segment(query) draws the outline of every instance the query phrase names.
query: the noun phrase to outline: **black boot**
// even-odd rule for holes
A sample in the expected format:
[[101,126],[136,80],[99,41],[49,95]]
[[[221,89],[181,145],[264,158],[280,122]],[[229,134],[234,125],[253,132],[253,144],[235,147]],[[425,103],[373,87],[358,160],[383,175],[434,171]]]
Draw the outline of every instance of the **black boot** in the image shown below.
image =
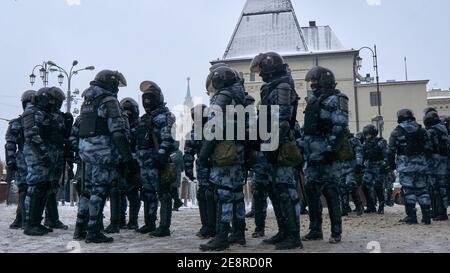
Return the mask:
[[218,228],[218,232],[215,237],[206,244],[204,244],[200,245],[200,250],[205,251],[222,251],[229,248],[228,236],[230,228],[229,224],[227,223],[220,223]]
[[105,228],[105,233],[111,234],[120,232],[120,217],[121,207],[120,192],[117,186],[111,189],[110,194],[110,224],[109,226]]
[[252,234],[252,238],[261,238],[265,236],[265,228],[263,227],[256,227],[254,233]]
[[233,226],[234,225],[233,229],[234,229],[233,233],[229,236],[228,240],[230,245],[237,244],[244,246],[246,245],[245,232],[246,225],[245,220],[239,219],[238,221],[238,219],[234,222]]
[[47,195],[47,199],[45,211],[45,218],[44,225],[50,228],[55,229],[60,229],[67,230],[68,226],[62,223],[59,218],[58,206],[58,202],[56,198],[56,194],[54,190],[52,189],[48,191]]
[[120,211],[120,215],[119,228],[122,229],[128,229],[126,220],[128,205],[127,199],[126,195],[122,192],[121,191],[120,198],[120,205],[121,203]]
[[381,215],[384,214],[384,202],[380,202],[379,205],[377,213]]
[[320,188],[312,183],[307,183],[305,186],[306,191],[309,202],[309,216],[310,220],[309,233],[301,238],[304,241],[308,241],[323,240],[322,223],[322,215],[321,194]]
[[196,234],[196,236],[202,239],[205,239],[210,237],[209,231],[208,229],[207,208],[206,194],[206,190],[205,186],[200,186],[197,192],[197,198],[199,209],[200,218],[202,227],[201,228]]
[[100,231],[98,223],[96,223],[96,224],[92,226],[88,226],[88,233],[87,233],[85,242],[89,244],[89,243],[93,243],[97,244],[102,243],[111,243],[115,240],[114,239],[106,236],[102,233]]
[[170,228],[171,224],[172,210],[172,198],[170,194],[168,193],[163,193],[160,202],[161,202],[160,215],[160,224],[158,228],[154,231],[150,233],[150,236],[155,237],[166,237],[171,235]]
[[276,245],[276,249],[279,250],[284,250],[295,249],[299,248],[302,249],[303,247],[302,241],[301,241],[299,232],[294,232],[296,233],[290,234],[281,242],[277,244]]
[[422,207],[421,205],[422,217],[422,223],[424,223],[426,225],[430,225],[431,223],[431,217],[430,210],[430,206],[427,206],[423,205]]
[[156,217],[151,221],[149,213],[149,208],[148,201],[144,201],[144,226],[136,230],[138,232],[142,234],[147,234],[151,232],[155,231],[156,227],[155,223],[156,219]]
[[375,189],[377,197],[379,204],[379,206],[377,212],[379,214],[384,214],[385,198],[385,189],[383,185],[378,185],[380,186],[376,186]]
[[29,199],[27,201],[26,224],[24,230],[24,234],[30,236],[41,236],[45,235],[49,232],[42,228],[40,224],[42,219],[42,209],[45,205],[45,200],[46,190],[37,187],[25,198]]
[[336,188],[327,184],[324,192],[327,202],[330,220],[331,222],[331,236],[329,242],[332,243],[338,243],[341,241],[342,227],[342,220],[338,197],[338,192]]
[[86,224],[79,224],[77,223],[75,227],[74,236],[73,234],[73,239],[77,241],[81,241],[86,239],[87,232],[86,229]]
[[217,203],[215,199],[214,192],[215,192],[214,187],[210,186],[206,189],[205,193],[206,201],[206,212],[207,224],[209,235],[209,237],[215,237],[216,233],[217,225]]
[[348,210],[349,206],[349,202],[347,193],[343,193],[341,196],[341,208],[342,216],[348,216],[349,211]]
[[127,225],[127,228],[131,230],[135,230],[139,228],[138,223],[138,217],[141,204],[138,193],[137,192],[133,192],[128,195],[129,205],[129,221]]
[[20,191],[19,189],[19,193],[18,206],[16,212],[16,217],[14,221],[9,227],[11,229],[19,229],[24,227],[25,225],[25,213],[26,215],[25,208],[25,203],[26,191],[24,190]]
[[407,224],[418,224],[416,212],[415,206],[409,204],[405,204],[405,209],[407,216],[399,222],[403,222]]

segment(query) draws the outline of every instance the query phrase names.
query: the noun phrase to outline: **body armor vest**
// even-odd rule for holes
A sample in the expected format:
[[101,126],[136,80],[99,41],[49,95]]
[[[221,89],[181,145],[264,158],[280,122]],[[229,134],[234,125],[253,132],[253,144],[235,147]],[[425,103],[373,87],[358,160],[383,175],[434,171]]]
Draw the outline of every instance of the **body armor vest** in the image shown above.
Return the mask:
[[146,115],[141,118],[136,128],[136,145],[137,149],[142,150],[154,148],[153,136],[151,132],[153,129],[151,117],[147,115]]
[[417,131],[409,133],[403,128],[399,126],[401,134],[405,137],[400,140],[400,146],[398,150],[398,155],[415,156],[422,155],[425,151],[425,135],[423,129],[420,127]]
[[442,156],[448,156],[448,135],[444,132],[440,130],[437,128],[430,128],[433,132],[433,153],[438,154]]
[[101,101],[108,95],[104,95],[95,98],[92,100],[86,100],[83,104],[81,108],[81,119],[79,131],[79,137],[84,138],[93,137],[103,135],[109,135],[110,133],[108,127],[107,119],[98,116],[98,111]]
[[327,91],[318,98],[312,102],[307,104],[306,108],[304,112],[305,114],[305,118],[304,131],[305,135],[323,135],[328,134],[331,130],[332,125],[327,121],[320,118],[321,106],[322,102],[330,96],[338,94],[336,89],[332,91]]
[[383,161],[384,160],[384,156],[383,151],[379,145],[378,144],[381,140],[380,138],[376,138],[374,141],[365,141],[364,148],[364,159],[373,162]]

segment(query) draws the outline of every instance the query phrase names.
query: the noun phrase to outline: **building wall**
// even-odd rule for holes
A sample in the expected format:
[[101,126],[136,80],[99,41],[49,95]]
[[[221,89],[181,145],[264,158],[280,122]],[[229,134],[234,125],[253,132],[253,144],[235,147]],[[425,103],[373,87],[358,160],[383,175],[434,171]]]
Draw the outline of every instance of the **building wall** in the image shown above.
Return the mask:
[[[354,81],[353,66],[355,54],[354,52],[344,52],[344,53],[304,55],[293,56],[285,57],[285,61],[289,64],[294,81],[295,81],[296,89],[301,99],[299,106],[297,118],[301,124],[303,124],[304,118],[303,112],[305,111],[307,92],[309,88],[304,80],[308,71],[315,66],[318,65],[331,69],[335,74],[338,84],[337,88],[339,89],[349,97],[350,113],[350,127],[353,132],[356,128],[356,121],[355,112],[356,112],[354,96]],[[244,76],[246,83],[246,89],[249,94],[255,97],[257,104],[260,100],[260,88],[262,84],[261,78],[257,75],[255,75],[255,82],[250,81],[250,73],[249,68],[251,60],[229,61],[223,61],[224,62],[228,63],[235,68],[244,74]]]
[[428,92],[427,91],[428,103],[428,107],[432,107],[436,108],[441,116],[450,116],[450,91],[448,90],[444,90],[438,89],[436,90],[432,90]]
[[[381,109],[381,113],[384,118],[385,123],[384,128],[384,137],[387,138],[397,125],[397,119],[396,115],[399,110],[405,108],[411,109],[414,112],[419,123],[423,124],[423,111],[427,106],[427,99],[426,86],[429,81],[411,81],[409,82],[403,82],[383,83],[380,85],[381,99],[382,104]],[[360,110],[360,119],[361,131],[364,126],[371,124],[371,119],[378,115],[378,107],[370,105],[370,92],[376,92],[377,89],[375,84],[368,84],[364,85],[357,85],[358,103]]]

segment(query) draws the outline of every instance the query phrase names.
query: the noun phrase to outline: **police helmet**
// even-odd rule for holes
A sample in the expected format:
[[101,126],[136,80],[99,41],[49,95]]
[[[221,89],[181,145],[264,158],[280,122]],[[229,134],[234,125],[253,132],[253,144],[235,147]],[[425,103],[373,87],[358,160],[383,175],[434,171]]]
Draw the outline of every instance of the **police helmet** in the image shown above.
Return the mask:
[[331,88],[335,88],[336,86],[336,80],[333,72],[330,70],[326,68],[320,66],[316,66],[309,71],[306,76],[305,79],[306,82],[310,82],[313,89]]
[[415,120],[415,117],[413,111],[409,109],[400,109],[402,110],[398,111],[397,116],[398,120],[396,121],[399,123],[401,123],[405,121]]
[[269,52],[265,53],[261,53],[254,58],[251,63],[250,68],[251,73],[257,73],[262,76],[265,75],[270,75],[286,71],[287,67],[283,58],[280,54],[273,52]]
[[369,125],[365,126],[363,130],[363,134],[365,137],[370,136],[374,137],[378,135],[378,130],[375,126],[371,124],[372,125]]
[[22,105],[24,110],[26,106],[29,103],[34,103],[34,99],[36,95],[37,92],[34,90],[28,90],[23,93],[21,97],[21,99]]

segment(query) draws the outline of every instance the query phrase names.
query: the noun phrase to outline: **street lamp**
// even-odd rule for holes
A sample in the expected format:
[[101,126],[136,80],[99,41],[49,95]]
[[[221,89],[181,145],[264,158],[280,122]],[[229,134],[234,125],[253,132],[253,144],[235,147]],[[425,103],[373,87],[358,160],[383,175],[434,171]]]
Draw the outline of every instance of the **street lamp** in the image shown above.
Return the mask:
[[[359,52],[364,49],[368,50],[372,53],[374,70],[376,74],[377,98],[378,97],[377,101],[378,109],[378,116],[373,120],[377,120],[378,128],[380,132],[380,137],[383,137],[383,118],[381,114],[381,95],[379,82],[378,63],[377,48],[375,44],[373,49],[367,46],[361,48],[357,51]],[[356,59],[356,64],[358,68],[358,71],[362,66],[362,59],[359,55]]]
[[74,71],[75,66],[77,66],[79,62],[75,59],[72,63],[72,66],[68,73],[64,68],[51,61],[47,62],[50,67],[54,67],[59,68],[54,70],[59,70],[60,73],[58,77],[58,82],[61,86],[62,85],[64,81],[64,76],[67,78],[68,82],[67,98],[66,111],[67,113],[71,113],[71,106],[72,102],[74,99],[74,97],[71,92],[71,82],[73,75],[77,75],[79,71],[91,71],[95,69],[95,67],[93,66],[89,66],[81,69],[75,70]]
[[33,74],[32,74],[28,77],[30,77],[30,82],[32,86],[34,85],[36,78],[37,77]]

